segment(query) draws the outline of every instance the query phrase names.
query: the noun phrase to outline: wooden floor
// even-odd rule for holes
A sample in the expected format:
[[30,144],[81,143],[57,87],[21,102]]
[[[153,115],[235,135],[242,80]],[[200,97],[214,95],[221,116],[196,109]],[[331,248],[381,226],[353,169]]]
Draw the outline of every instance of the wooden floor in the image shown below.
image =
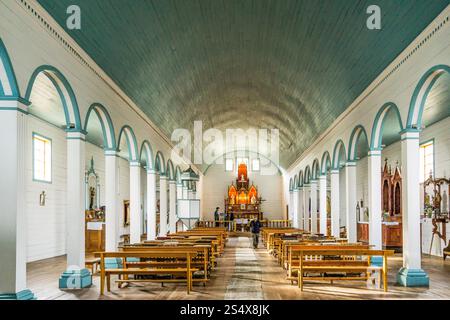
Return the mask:
[[297,286],[285,280],[285,273],[272,257],[263,248],[254,250],[251,246],[251,238],[242,236],[230,237],[225,253],[218,261],[218,268],[214,271],[211,281],[204,287],[200,284],[196,284],[192,293],[187,296],[184,284],[167,284],[163,287],[159,284],[134,284],[122,289],[112,286],[112,291],[104,296],[99,296],[99,277],[94,275],[92,287],[87,289],[63,291],[58,289],[58,277],[65,268],[66,260],[65,256],[29,263],[27,276],[28,286],[39,299],[166,299],[210,299],[225,300],[254,299],[292,300],[299,299],[450,299],[450,258],[445,262],[439,257],[423,256],[423,267],[428,273],[430,277],[430,288],[408,288],[397,286],[395,282],[396,274],[402,263],[400,255],[389,259],[389,292],[385,293],[375,288],[368,287],[367,282],[352,282],[348,281],[337,282],[333,285],[323,282],[309,282],[305,285],[304,292],[300,292]]

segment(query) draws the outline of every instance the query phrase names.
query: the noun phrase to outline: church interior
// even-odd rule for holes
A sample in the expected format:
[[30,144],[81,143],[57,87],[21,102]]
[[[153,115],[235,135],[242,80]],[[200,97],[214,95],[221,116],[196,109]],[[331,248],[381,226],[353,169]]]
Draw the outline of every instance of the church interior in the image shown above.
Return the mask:
[[0,5],[0,281],[0,300],[359,300],[450,299],[450,122],[450,0],[380,0],[375,4],[367,0],[249,0],[205,1],[183,0],[1,0]]

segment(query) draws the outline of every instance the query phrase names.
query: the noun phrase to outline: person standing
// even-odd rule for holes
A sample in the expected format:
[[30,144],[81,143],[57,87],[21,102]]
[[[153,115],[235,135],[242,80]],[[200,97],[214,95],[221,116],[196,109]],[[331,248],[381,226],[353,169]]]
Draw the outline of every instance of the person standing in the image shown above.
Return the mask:
[[229,230],[230,232],[234,230],[234,215],[232,211],[229,215]]
[[253,242],[253,246],[255,250],[258,246],[259,240],[259,234],[261,226],[261,222],[259,221],[259,217],[255,217],[250,223],[250,229],[252,234]]
[[218,227],[219,225],[219,209],[221,208],[217,207],[216,208],[214,213],[215,227]]

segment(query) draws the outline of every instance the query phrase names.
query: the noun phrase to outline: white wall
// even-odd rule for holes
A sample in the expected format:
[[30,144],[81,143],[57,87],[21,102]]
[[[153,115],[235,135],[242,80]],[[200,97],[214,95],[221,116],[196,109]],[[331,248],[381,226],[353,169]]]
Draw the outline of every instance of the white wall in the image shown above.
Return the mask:
[[[26,162],[26,193],[24,197],[27,223],[27,262],[49,258],[65,254],[65,236],[66,188],[67,153],[66,146],[66,135],[64,131],[33,116],[28,116],[28,132]],[[40,134],[52,140],[52,183],[33,181],[32,176],[32,132]],[[119,235],[129,233],[129,227],[123,227],[123,211],[122,206],[124,200],[129,200],[130,184],[129,166],[127,159],[119,158],[119,186],[118,202],[120,206],[119,215]],[[99,177],[100,183],[100,206],[105,205],[105,162],[103,149],[86,142],[86,170],[90,169],[90,159],[94,157],[94,168]],[[43,190],[46,194],[46,206],[40,206],[39,196]],[[146,187],[145,172],[143,169],[141,188],[145,194]]]
[[[218,205],[222,213],[224,210],[224,200],[227,195],[228,187],[232,182],[236,185],[235,181],[237,174],[234,172],[225,172],[225,166],[216,164],[211,166],[206,172],[202,180],[202,190],[203,190],[201,203],[203,214],[203,219],[210,220],[214,220],[213,213]],[[286,210],[285,206],[286,204],[283,198],[283,180],[281,175],[277,175],[271,176],[261,175],[257,172],[253,172],[249,171],[248,176],[250,180],[258,189],[259,194],[265,200],[262,205],[262,209],[265,218],[272,220],[279,219],[283,219]]]

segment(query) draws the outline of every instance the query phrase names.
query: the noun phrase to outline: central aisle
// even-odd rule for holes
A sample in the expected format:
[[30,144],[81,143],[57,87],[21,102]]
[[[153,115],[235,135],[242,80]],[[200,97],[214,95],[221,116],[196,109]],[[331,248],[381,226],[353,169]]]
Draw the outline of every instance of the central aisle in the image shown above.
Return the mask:
[[245,237],[239,237],[235,238],[230,238],[227,245],[232,249],[234,246],[235,263],[234,272],[232,275],[226,288],[224,300],[259,300],[264,299],[262,288],[262,272],[261,263],[258,259],[252,246],[252,242],[251,238]]

